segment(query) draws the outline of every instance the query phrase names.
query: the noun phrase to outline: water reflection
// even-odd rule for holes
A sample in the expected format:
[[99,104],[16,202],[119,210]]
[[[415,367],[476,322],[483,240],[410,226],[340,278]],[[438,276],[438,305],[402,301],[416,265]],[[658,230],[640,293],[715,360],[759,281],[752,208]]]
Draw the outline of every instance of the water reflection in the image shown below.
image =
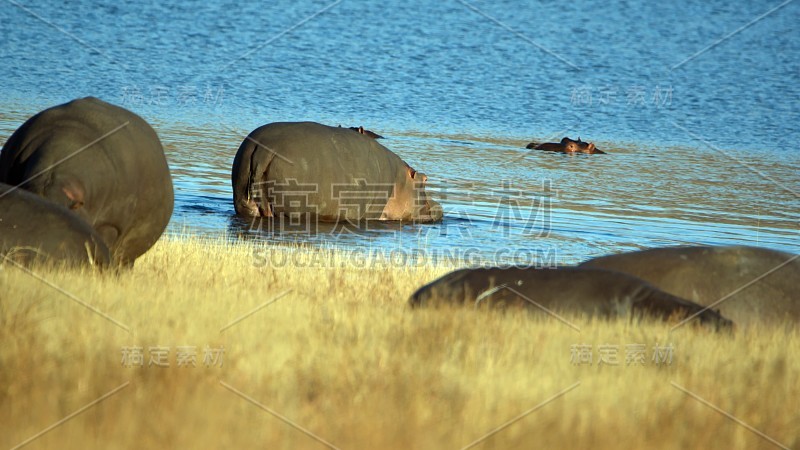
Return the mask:
[[[445,219],[439,224],[423,225],[377,222],[357,229],[347,224],[296,224],[246,220],[233,215],[230,175],[231,163],[242,137],[227,127],[199,127],[161,122],[154,125],[163,141],[175,184],[175,209],[168,233],[195,233],[284,244],[303,244],[388,252],[396,250],[457,255],[483,262],[510,263],[521,260],[547,260],[554,250],[560,263],[569,263],[610,252],[676,244],[757,245],[793,252],[800,252],[797,236],[800,202],[794,192],[800,191],[800,162],[789,159],[777,161],[689,148],[652,149],[620,144],[604,144],[610,155],[565,155],[524,150],[525,142],[484,136],[440,135],[427,132],[396,133],[381,142],[429,177],[428,191],[444,207]],[[0,135],[5,139],[27,118],[26,114],[0,114]]]
[[[253,223],[233,215],[229,168],[243,136],[225,126],[205,127],[159,122],[154,124],[165,146],[176,190],[175,209],[168,233],[224,234],[233,239],[255,239],[267,242],[321,245],[387,251],[394,249],[451,251],[478,255],[487,260],[509,258],[507,250],[557,249],[559,262],[571,262],[609,252],[675,244],[757,245],[800,253],[797,236],[800,202],[794,192],[800,191],[800,162],[787,158],[779,161],[753,157],[744,152],[734,154],[679,147],[656,149],[630,145],[605,143],[609,156],[580,155],[572,156],[524,150],[525,141],[463,134],[441,135],[428,132],[395,133],[381,142],[429,177],[428,192],[444,206],[445,220],[433,225],[374,223],[367,230],[323,223],[308,232],[286,223]],[[0,114],[0,135],[5,140],[28,116],[20,112]]]

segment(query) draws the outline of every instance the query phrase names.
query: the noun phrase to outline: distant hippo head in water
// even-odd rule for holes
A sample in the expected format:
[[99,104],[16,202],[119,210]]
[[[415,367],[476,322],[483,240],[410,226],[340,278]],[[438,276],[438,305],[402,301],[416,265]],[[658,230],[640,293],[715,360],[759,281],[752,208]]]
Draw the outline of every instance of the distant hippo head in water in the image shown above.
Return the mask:
[[[349,129],[357,132],[361,134],[365,135],[374,139],[384,139],[384,137],[370,130],[366,129],[362,126],[357,126],[359,127],[348,127]],[[339,128],[342,125],[338,125]]]
[[376,133],[370,130],[365,129],[362,125],[358,127],[350,127],[350,129],[358,132],[374,139],[383,139],[383,136],[379,135]]
[[578,138],[578,140],[573,140],[567,137],[563,137],[560,143],[547,143],[539,144],[535,142],[530,143],[525,147],[528,149],[532,149],[565,153],[572,154],[576,153],[593,154],[604,154],[606,153],[596,148],[595,144],[585,142]]

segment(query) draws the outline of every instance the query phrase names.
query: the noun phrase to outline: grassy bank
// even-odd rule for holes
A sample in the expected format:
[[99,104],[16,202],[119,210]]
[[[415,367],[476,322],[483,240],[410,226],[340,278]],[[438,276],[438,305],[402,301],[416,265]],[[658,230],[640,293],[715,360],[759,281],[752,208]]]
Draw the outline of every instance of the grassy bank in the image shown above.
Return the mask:
[[[32,273],[6,265],[0,273],[0,447],[10,449],[66,418],[71,417],[27,444],[24,448],[326,448],[326,442],[339,448],[436,449],[466,447],[515,417],[528,414],[477,444],[474,448],[777,448],[768,438],[790,447],[800,446],[800,359],[800,332],[792,329],[751,329],[728,336],[684,326],[670,334],[667,324],[635,324],[575,319],[579,332],[557,321],[468,309],[408,310],[404,302],[417,287],[450,270],[447,266],[394,267],[381,260],[352,262],[339,252],[190,239],[162,240],[128,272],[116,274],[34,268]],[[592,363],[575,364],[573,352],[577,344],[591,345]],[[643,344],[645,359],[626,365],[627,345]],[[617,346],[618,365],[597,363],[602,353]],[[657,347],[672,346],[672,362],[652,360]],[[169,368],[149,364],[166,348]],[[764,437],[714,409],[718,407],[769,438]],[[134,347],[142,347],[142,367],[136,363]],[[190,359],[178,367],[179,352]],[[195,367],[191,367],[192,346],[196,354]]]

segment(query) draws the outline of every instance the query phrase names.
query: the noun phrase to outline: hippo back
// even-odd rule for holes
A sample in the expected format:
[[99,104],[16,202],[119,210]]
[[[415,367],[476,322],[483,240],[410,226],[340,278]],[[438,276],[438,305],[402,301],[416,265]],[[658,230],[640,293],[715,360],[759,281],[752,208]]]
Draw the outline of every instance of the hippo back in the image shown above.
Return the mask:
[[700,322],[707,323],[717,328],[729,328],[731,323],[714,311],[707,310],[696,304],[662,291],[638,278],[623,273],[599,269],[567,267],[556,269],[490,267],[486,268],[463,269],[452,272],[422,287],[412,295],[409,301],[412,306],[433,305],[452,303],[478,306],[500,304],[504,306],[521,306],[537,312],[580,313],[603,317],[621,317],[635,315],[646,315],[666,319],[675,314],[685,317],[696,314]]
[[85,222],[69,210],[23,189],[0,183],[0,260],[7,258],[17,263],[28,265],[41,262],[94,265],[102,267],[110,262],[110,253],[100,236]]
[[727,317],[742,325],[789,320],[795,322],[800,321],[800,301],[798,291],[800,287],[800,259],[795,255],[767,249],[743,246],[715,247],[682,247],[660,248],[600,257],[584,262],[581,267],[603,268],[623,272],[642,278],[662,290],[705,306],[714,305]]
[[[348,219],[379,219],[389,199],[396,195],[396,186],[402,186],[411,168],[397,155],[371,138],[346,128],[328,126],[312,122],[278,122],[265,125],[253,131],[241,145],[234,160],[232,175],[235,207],[240,214],[244,208],[245,199],[258,189],[257,195],[269,197],[273,214],[279,215],[297,211],[297,207],[289,205],[289,201],[280,197],[282,193],[290,193],[296,200],[304,202],[308,213],[317,214],[320,220],[333,221]],[[424,195],[424,189],[419,189],[420,195]]]
[[116,261],[130,263],[152,246],[167,226],[173,210],[174,195],[170,173],[161,143],[152,127],[134,113],[92,97],[87,97],[48,109],[29,119],[11,136],[0,154],[0,181],[26,189],[73,210],[97,230],[109,246]]

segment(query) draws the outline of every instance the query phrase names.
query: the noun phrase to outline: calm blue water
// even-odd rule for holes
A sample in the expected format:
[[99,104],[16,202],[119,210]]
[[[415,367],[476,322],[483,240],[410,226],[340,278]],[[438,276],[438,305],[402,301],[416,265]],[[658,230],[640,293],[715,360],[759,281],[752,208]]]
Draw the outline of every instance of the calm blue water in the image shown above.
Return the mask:
[[[615,251],[679,243],[748,244],[799,252],[800,137],[800,3],[699,1],[657,5],[631,2],[439,2],[275,2],[249,5],[219,1],[167,6],[161,2],[118,3],[30,1],[13,1],[0,8],[0,55],[5,64],[0,99],[0,140],[4,141],[30,114],[80,96],[94,95],[137,112],[153,124],[166,146],[176,185],[176,209],[170,230],[351,246],[361,248],[457,251],[468,258],[496,261],[548,259],[555,251],[561,263]],[[430,190],[443,203],[448,219],[430,227],[388,226],[355,235],[265,235],[231,217],[230,163],[243,136],[264,122],[310,120],[336,125],[363,125],[389,138],[381,142],[430,177]],[[610,156],[571,156],[525,153],[529,140],[557,140],[566,135],[593,141]]]

